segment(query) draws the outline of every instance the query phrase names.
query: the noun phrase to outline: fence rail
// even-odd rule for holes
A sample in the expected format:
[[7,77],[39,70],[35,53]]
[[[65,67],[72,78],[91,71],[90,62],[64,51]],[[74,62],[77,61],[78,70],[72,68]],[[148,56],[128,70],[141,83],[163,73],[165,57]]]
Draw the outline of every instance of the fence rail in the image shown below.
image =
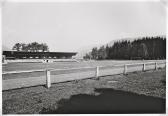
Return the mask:
[[[112,75],[119,74],[126,74],[129,72],[140,71],[153,70],[157,70],[158,68],[162,68],[166,66],[166,62],[146,62],[144,63],[125,64],[121,65],[114,65],[90,67],[75,68],[67,69],[52,69],[54,68],[39,70],[20,71],[3,72],[2,74],[3,76],[9,74],[31,73],[42,72],[46,72],[44,76],[36,77],[21,78],[15,79],[11,79],[3,80],[2,82],[2,86],[3,84],[2,90],[16,89],[17,88],[28,87],[40,85],[46,85],[47,89],[51,87],[51,83],[56,83],[82,79],[93,78],[99,79],[100,76]],[[60,72],[58,71],[63,71],[63,73],[57,75],[52,72]],[[64,72],[68,72],[69,73],[64,73]],[[75,71],[77,72],[74,72]]]
[[44,70],[33,70],[21,71],[14,71],[6,72],[2,72],[2,75],[9,74],[15,74],[26,73],[39,72],[44,72],[46,70],[42,69]]

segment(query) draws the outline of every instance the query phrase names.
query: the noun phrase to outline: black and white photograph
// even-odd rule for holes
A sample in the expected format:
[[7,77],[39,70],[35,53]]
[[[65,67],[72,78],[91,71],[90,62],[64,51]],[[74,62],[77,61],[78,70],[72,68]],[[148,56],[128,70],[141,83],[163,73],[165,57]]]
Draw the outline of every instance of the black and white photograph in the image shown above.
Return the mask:
[[165,0],[140,0],[136,1],[124,0],[73,0],[41,0],[28,1],[14,0],[3,0],[1,3],[1,26],[2,42],[1,46],[2,82],[2,115],[31,114],[166,114],[166,24],[166,11],[168,4]]

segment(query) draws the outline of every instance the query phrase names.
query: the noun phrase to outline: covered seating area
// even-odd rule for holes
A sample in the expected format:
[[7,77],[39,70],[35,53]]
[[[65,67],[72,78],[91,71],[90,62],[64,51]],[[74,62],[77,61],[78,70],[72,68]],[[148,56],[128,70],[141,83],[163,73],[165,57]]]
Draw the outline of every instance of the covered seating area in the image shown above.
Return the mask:
[[3,55],[7,58],[5,59],[68,59],[73,58],[71,57],[75,55],[78,53],[74,52],[30,52],[14,51],[3,51]]

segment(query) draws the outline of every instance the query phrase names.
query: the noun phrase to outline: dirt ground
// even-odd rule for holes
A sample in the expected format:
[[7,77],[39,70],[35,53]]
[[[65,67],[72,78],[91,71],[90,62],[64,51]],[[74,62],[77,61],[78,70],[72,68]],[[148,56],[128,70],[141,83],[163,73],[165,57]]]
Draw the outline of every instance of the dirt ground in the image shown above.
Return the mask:
[[130,73],[126,75],[119,75],[100,77],[100,80],[90,79],[62,83],[56,84],[52,84],[52,88],[48,89],[44,86],[40,86],[21,89],[11,90],[2,92],[3,108],[3,114],[31,114],[48,113],[46,114],[55,113],[87,113],[165,113],[166,76],[165,69],[160,69],[156,71],[138,72]]

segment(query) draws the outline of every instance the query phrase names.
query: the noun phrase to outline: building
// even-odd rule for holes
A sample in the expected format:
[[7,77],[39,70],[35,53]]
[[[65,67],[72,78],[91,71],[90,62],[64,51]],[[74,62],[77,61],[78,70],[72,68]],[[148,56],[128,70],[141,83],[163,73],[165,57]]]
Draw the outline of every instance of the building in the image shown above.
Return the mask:
[[48,58],[57,59],[68,59],[73,58],[71,57],[77,54],[76,52],[31,52],[15,51],[3,51],[3,55],[4,55],[6,59],[50,59]]

